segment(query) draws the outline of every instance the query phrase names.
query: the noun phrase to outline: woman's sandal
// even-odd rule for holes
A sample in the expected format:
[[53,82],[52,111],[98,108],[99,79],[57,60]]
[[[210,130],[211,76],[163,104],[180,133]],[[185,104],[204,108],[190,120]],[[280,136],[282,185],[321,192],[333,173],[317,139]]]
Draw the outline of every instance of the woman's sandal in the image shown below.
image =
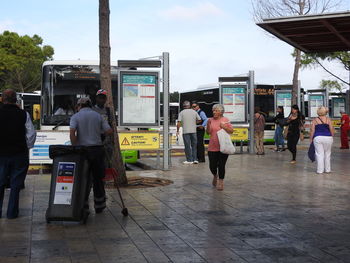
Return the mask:
[[222,191],[224,188],[223,183],[223,179],[219,179],[218,181],[217,188],[218,191]]

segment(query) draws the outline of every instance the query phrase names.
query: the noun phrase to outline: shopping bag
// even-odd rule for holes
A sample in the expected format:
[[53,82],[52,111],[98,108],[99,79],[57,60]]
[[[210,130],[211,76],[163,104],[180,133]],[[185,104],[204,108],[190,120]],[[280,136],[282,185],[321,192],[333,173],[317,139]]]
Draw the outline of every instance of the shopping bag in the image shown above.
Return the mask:
[[313,162],[314,162],[316,158],[315,157],[315,147],[313,142],[312,142],[309,147],[308,152],[308,156],[312,163]]
[[220,129],[217,133],[218,138],[220,146],[220,152],[221,152],[225,154],[234,154],[235,152],[236,151],[231,139],[230,135],[223,129]]

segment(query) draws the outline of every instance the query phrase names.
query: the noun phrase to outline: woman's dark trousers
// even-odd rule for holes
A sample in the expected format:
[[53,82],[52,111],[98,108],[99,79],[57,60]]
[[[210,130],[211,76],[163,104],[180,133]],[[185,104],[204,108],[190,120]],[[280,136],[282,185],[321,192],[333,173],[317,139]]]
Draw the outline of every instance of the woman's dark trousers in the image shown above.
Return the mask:
[[296,134],[292,133],[294,134],[288,134],[287,139],[288,140],[287,143],[288,150],[292,153],[292,160],[294,161],[296,160],[297,146],[297,142],[298,144],[300,133]]
[[209,161],[209,166],[210,170],[214,176],[217,175],[219,176],[219,179],[224,179],[225,175],[225,166],[228,158],[228,154],[224,154],[220,152],[209,151],[208,153]]
[[7,218],[11,219],[18,217],[19,209],[19,197],[20,191],[24,184],[29,164],[29,157],[28,152],[9,156],[0,156],[0,218],[2,214],[2,208],[4,196],[4,192],[6,184],[6,182],[10,177],[10,187],[11,189],[7,209]]

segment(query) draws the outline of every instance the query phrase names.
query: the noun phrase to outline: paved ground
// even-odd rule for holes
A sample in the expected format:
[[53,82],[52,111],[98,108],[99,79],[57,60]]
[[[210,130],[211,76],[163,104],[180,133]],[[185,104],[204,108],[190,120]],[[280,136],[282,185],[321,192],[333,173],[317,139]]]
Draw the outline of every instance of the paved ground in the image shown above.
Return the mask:
[[275,153],[269,150],[265,156],[236,155],[229,157],[224,192],[219,192],[210,186],[211,178],[207,163],[188,166],[182,165],[183,157],[173,158],[173,167],[171,171],[149,171],[129,172],[129,175],[157,176],[172,179],[175,183],[166,187],[122,190],[131,216],[123,218],[115,189],[108,191],[108,210],[99,215],[91,214],[86,225],[80,225],[69,223],[54,223],[47,225],[44,216],[48,201],[50,176],[46,175],[29,175],[26,182],[26,188],[21,194],[21,217],[15,220],[0,219],[0,262],[44,262],[51,263],[82,262],[86,263],[105,262],[332,262],[350,262],[350,195],[349,190],[350,152],[334,149],[332,174],[316,175],[314,164],[309,163],[303,150],[299,152],[296,165],[289,164],[290,156],[289,152]]

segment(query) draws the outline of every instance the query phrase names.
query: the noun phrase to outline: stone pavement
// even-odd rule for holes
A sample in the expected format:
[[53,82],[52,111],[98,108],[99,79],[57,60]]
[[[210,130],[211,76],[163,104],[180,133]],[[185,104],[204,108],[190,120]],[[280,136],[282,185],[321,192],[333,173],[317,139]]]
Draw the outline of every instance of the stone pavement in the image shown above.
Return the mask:
[[49,192],[50,175],[28,175],[26,182],[26,188],[22,191],[20,217],[14,220],[0,219],[0,263],[17,262],[73,263],[122,262],[302,262],[350,262],[350,195],[349,190],[350,152],[334,148],[332,174],[315,175],[315,164],[311,164],[307,159],[305,150],[299,151],[296,165],[289,164],[290,156],[289,152],[275,153],[268,149],[266,156],[236,155],[229,157],[224,191],[220,192],[212,188],[210,175],[207,163],[186,166],[182,164],[183,157],[174,157],[172,171],[145,171],[129,172],[128,175],[156,176],[173,180],[174,184],[163,187],[140,189],[122,189],[129,212],[129,217],[122,217],[116,189],[108,190],[108,210],[100,214],[91,214],[86,225],[71,223],[56,223],[46,224],[44,215],[47,207]]

